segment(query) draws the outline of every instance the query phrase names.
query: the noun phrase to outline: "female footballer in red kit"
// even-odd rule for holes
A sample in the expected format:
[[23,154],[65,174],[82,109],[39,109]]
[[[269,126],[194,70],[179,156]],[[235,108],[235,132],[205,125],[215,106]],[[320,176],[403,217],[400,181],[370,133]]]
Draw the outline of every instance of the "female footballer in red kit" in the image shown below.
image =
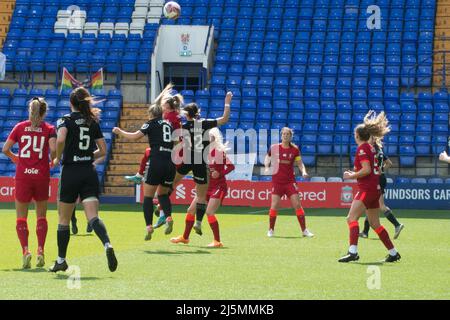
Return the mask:
[[[28,245],[28,239],[29,233],[27,221],[29,204],[34,199],[36,206],[37,221],[36,228],[36,232],[38,240],[37,259],[36,267],[42,267],[45,265],[44,254],[44,248],[47,234],[48,226],[46,218],[47,204],[49,196],[50,172],[50,161],[56,156],[56,132],[53,126],[44,121],[48,108],[47,104],[43,98],[34,97],[30,102],[28,107],[29,113],[29,120],[18,123],[13,129],[3,147],[3,153],[7,156],[16,164],[15,187],[16,208],[17,216],[16,227],[17,233],[23,252],[23,268],[27,269],[31,267],[31,255]],[[19,146],[19,153],[16,155],[10,150],[16,142]],[[49,149],[51,154],[51,160],[49,157]]]
[[350,245],[348,250],[348,254],[337,260],[340,262],[347,262],[359,260],[357,248],[359,233],[359,227],[358,220],[366,211],[370,225],[378,235],[380,239],[388,250],[389,254],[384,261],[389,262],[400,260],[401,256],[396,250],[390,239],[389,234],[380,223],[379,214],[379,201],[381,194],[381,189],[379,184],[381,171],[378,166],[377,153],[374,147],[369,142],[372,137],[377,138],[381,138],[391,131],[388,125],[388,121],[383,111],[377,115],[374,111],[370,111],[365,117],[364,122],[356,127],[354,134],[355,140],[358,146],[356,153],[354,164],[354,171],[344,171],[344,179],[356,179],[358,183],[358,192],[353,201],[347,218],[350,234]]
[[305,166],[301,159],[299,147],[292,143],[293,133],[292,129],[286,127],[281,130],[282,139],[282,143],[272,145],[265,159],[265,165],[266,173],[270,172],[270,165],[272,165],[272,199],[269,214],[269,230],[267,235],[271,238],[274,234],[274,229],[277,216],[277,211],[281,198],[285,195],[290,199],[292,207],[295,211],[298,220],[304,237],[313,237],[314,235],[306,228],[305,213],[302,207],[298,193],[298,188],[295,180],[294,165],[298,167],[303,177],[308,176]]

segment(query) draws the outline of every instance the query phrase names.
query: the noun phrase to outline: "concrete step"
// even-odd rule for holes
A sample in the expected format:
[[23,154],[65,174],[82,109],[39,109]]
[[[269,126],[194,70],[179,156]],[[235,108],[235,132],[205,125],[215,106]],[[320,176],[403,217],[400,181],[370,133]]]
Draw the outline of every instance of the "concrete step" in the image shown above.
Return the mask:
[[108,170],[108,176],[120,176],[122,177],[126,175],[134,175],[139,169],[139,164],[129,165],[131,164],[112,164],[111,161]]
[[130,196],[134,196],[135,194],[135,188],[133,187],[123,187],[107,186],[109,187],[105,187],[105,194],[107,195],[111,195]]
[[141,153],[120,154],[114,154],[113,152],[112,158],[110,161],[111,164],[134,164],[139,165],[143,152],[139,152]]
[[131,131],[140,129],[142,126],[146,121],[147,120],[141,120],[137,119],[131,120],[125,120],[121,119],[119,125],[120,128]]
[[134,186],[134,182],[130,182],[125,179],[124,180],[124,176],[116,176],[110,175],[105,178],[105,187],[106,185],[111,186],[125,186],[130,187]]
[[124,153],[139,153],[143,154],[145,150],[149,147],[148,142],[139,142],[137,143],[115,143],[114,146],[113,150],[113,154]]

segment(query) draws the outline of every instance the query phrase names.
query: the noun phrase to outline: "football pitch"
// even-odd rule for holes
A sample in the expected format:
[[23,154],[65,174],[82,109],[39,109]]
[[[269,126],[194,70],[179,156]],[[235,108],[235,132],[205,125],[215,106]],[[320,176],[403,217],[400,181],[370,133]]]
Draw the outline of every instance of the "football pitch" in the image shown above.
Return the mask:
[[[316,236],[311,239],[301,237],[297,220],[291,210],[281,210],[277,221],[275,238],[267,238],[268,216],[265,210],[256,208],[226,207],[219,210],[218,217],[224,249],[210,249],[205,246],[212,241],[212,234],[206,219],[203,224],[203,236],[192,233],[190,245],[173,245],[168,238],[181,234],[184,227],[184,207],[174,206],[175,231],[169,236],[163,235],[163,229],[157,229],[151,242],[144,242],[143,216],[139,205],[102,205],[100,214],[106,225],[119,262],[118,270],[113,274],[108,271],[105,254],[100,241],[94,234],[85,234],[86,222],[82,210],[78,211],[79,234],[71,237],[68,253],[68,263],[72,267],[70,272],[55,274],[47,272],[57,255],[56,236],[57,216],[53,206],[49,212],[49,231],[46,247],[46,269],[35,269],[36,232],[34,211],[29,217],[30,245],[33,255],[32,270],[21,270],[21,252],[15,229],[15,216],[12,204],[1,204],[0,209],[0,299],[260,299],[264,300],[279,299],[450,299],[450,211],[397,210],[393,211],[405,227],[399,239],[394,242],[402,257],[400,262],[392,264],[379,263],[387,252],[372,230],[368,239],[360,239],[359,246],[360,259],[357,263],[341,264],[336,260],[346,252],[348,244],[348,230],[345,219],[347,210],[306,209],[308,227]],[[382,221],[392,236],[394,227],[383,217]]]

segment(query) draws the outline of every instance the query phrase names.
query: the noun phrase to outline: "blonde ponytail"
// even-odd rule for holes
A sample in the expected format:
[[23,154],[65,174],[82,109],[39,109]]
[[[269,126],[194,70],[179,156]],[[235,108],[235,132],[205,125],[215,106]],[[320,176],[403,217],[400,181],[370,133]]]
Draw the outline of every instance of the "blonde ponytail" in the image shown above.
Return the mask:
[[42,98],[34,97],[29,104],[29,119],[31,122],[33,128],[37,128],[39,127],[47,112],[48,106],[44,99]]

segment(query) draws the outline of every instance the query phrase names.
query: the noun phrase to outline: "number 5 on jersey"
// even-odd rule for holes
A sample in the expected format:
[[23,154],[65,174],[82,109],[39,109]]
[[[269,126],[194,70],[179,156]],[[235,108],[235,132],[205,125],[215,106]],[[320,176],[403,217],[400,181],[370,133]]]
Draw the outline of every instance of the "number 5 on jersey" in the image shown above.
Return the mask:
[[80,127],[80,136],[79,149],[82,150],[88,150],[90,145],[90,139],[89,132],[89,128],[85,127]]

